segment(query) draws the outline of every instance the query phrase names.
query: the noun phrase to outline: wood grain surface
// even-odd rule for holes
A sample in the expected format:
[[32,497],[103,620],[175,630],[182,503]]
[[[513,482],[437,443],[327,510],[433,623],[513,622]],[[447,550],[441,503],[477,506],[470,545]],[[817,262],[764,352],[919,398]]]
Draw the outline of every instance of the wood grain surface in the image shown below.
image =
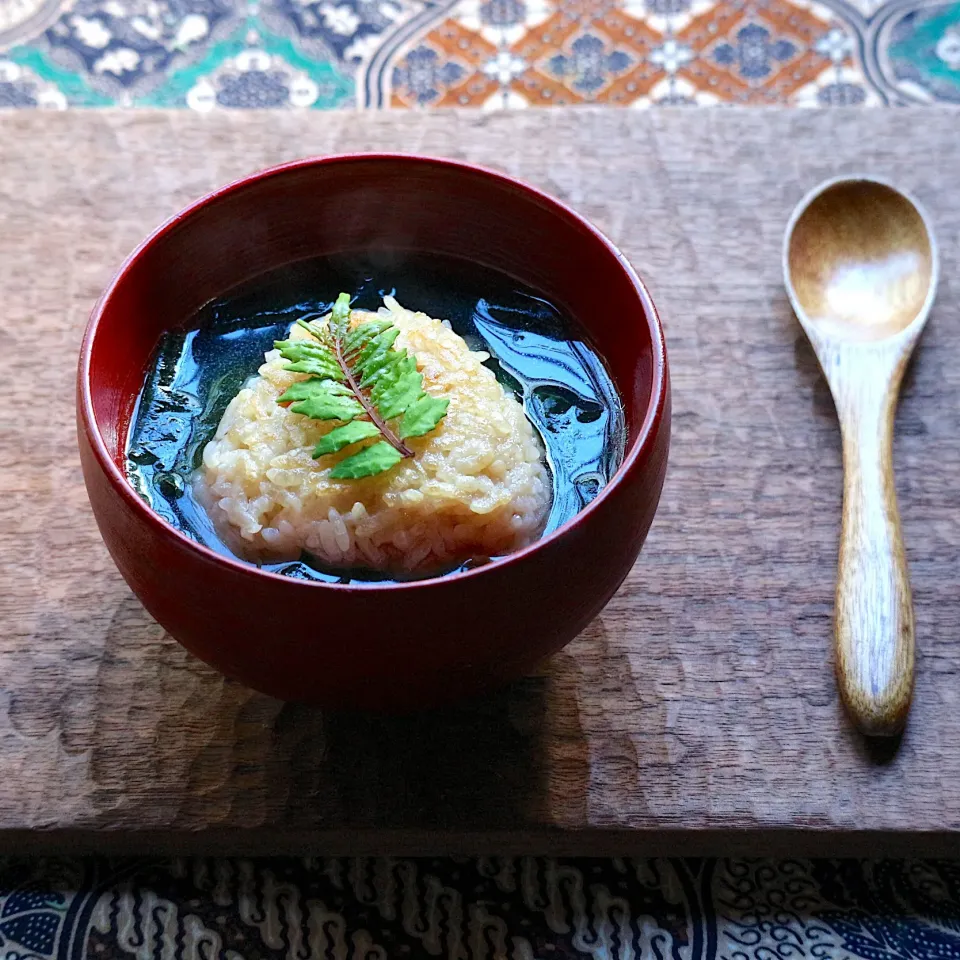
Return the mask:
[[[353,852],[549,851],[554,852],[960,852],[960,486],[960,280],[960,142],[957,112],[924,110],[825,112],[758,110],[415,115],[115,113],[0,113],[0,845],[12,849]],[[519,175],[575,206],[610,234],[646,278],[665,318],[675,394],[671,464],[658,516],[636,570],[599,619],[537,675],[482,703],[404,720],[327,714],[270,700],[225,681],[185,653],[146,616],[109,561],[88,509],[74,446],[73,366],[87,312],[123,257],[159,222],[210,188],[267,164],[308,154],[376,148],[467,158]],[[840,434],[830,393],[782,288],[781,235],[793,205],[817,182],[847,170],[884,175],[914,193],[933,213],[944,265],[937,303],[904,381],[896,424],[897,483],[916,613],[917,680],[910,720],[900,743],[874,746],[852,729],[833,679],[832,617],[842,486]]]

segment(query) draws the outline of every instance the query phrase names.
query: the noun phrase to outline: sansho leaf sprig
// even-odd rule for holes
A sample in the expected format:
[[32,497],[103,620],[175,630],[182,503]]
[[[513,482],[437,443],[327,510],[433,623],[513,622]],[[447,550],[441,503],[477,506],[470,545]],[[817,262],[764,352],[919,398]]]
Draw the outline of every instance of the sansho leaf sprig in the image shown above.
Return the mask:
[[383,438],[338,462],[329,475],[334,479],[358,479],[384,472],[415,453],[404,441],[433,431],[445,415],[450,401],[426,394],[415,358],[406,349],[398,350],[393,346],[400,331],[387,319],[370,320],[350,329],[350,296],[342,292],[333,306],[329,322],[321,327],[302,319],[297,322],[313,339],[276,341],[275,346],[289,363],[284,367],[287,371],[309,374],[308,379],[294,383],[277,399],[279,404],[289,404],[292,411],[314,419],[343,421],[320,440],[313,452],[314,459],[379,435]]

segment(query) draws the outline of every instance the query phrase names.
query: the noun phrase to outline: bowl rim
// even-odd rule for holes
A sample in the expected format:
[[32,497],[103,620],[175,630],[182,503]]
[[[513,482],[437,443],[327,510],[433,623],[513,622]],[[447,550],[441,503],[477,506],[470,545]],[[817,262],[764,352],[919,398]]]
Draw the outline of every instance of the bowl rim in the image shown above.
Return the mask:
[[[80,395],[78,409],[85,435],[100,469],[133,512],[162,535],[170,536],[208,562],[224,565],[242,575],[279,581],[292,587],[352,592],[416,590],[480,577],[522,562],[526,557],[541,550],[584,523],[616,491],[646,452],[654,429],[663,419],[667,393],[668,369],[665,339],[660,316],[647,288],[623,253],[592,223],[568,205],[536,187],[500,171],[463,161],[426,155],[384,151],[373,151],[303,157],[264,168],[233,180],[201,196],[161,223],[127,256],[94,305],[83,336],[78,365]],[[287,577],[206,547],[162,519],[138,494],[110,455],[94,414],[91,386],[91,356],[99,325],[115,291],[146,252],[191,217],[229,195],[260,182],[306,168],[359,162],[402,162],[443,168],[449,171],[490,180],[528,196],[585,230],[613,256],[633,287],[650,331],[653,363],[651,395],[638,436],[625,452],[622,463],[595,498],[586,506],[546,536],[498,560],[470,570],[393,583],[344,584]]]

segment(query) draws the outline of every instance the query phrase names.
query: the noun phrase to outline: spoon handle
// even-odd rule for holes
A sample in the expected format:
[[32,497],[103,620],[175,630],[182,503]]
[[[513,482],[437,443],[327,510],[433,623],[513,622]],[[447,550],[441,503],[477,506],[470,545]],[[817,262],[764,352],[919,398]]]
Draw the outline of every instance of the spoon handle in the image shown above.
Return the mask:
[[873,736],[890,736],[899,733],[906,721],[913,689],[915,643],[913,605],[896,496],[892,459],[893,421],[901,370],[877,378],[878,370],[862,369],[858,387],[837,398],[843,438],[844,490],[835,615],[836,666],[840,692],[853,721],[863,733]]

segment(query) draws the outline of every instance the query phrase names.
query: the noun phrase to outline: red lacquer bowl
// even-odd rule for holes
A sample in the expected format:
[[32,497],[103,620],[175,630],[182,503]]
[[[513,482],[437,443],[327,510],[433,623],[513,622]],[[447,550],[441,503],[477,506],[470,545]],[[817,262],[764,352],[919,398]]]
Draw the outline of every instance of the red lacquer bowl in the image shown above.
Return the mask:
[[[479,693],[521,675],[574,638],[605,605],[633,566],[654,517],[666,471],[670,421],[669,383],[663,331],[649,294],[621,254],[591,225],[552,198],[500,174],[444,160],[383,155],[361,155],[300,161],[259,173],[207,196],[158,229],[126,262],[94,310],[81,348],[78,382],[78,433],[85,483],[103,539],[125,579],[150,613],[186,648],[227,675],[270,695],[332,707],[396,710],[424,707]],[[511,274],[572,312],[608,364],[625,407],[628,434],[625,460],[611,482],[585,510],[548,537],[499,562],[457,575],[383,587],[317,584],[283,577],[215,554],[174,529],[150,510],[124,478],[124,451],[131,414],[159,336],[190,318],[200,306],[250,278],[302,258],[375,248],[454,254]]]

